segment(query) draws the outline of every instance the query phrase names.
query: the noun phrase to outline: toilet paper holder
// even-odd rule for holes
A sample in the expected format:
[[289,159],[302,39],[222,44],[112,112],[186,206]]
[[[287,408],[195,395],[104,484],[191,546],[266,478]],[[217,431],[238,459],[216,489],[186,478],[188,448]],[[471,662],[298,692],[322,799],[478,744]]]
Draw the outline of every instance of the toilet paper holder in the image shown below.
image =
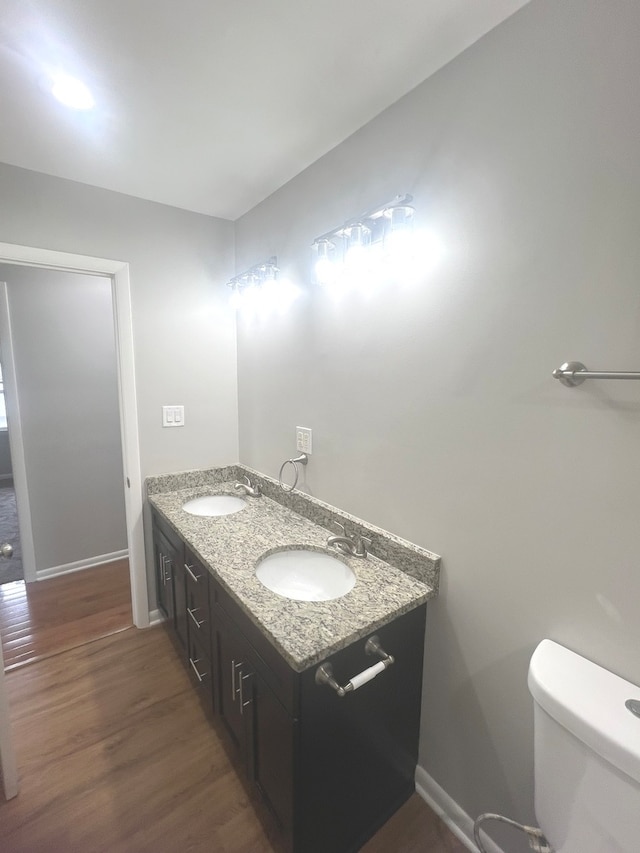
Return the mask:
[[382,649],[378,636],[374,635],[367,640],[364,649],[366,655],[378,655],[381,660],[351,678],[344,687],[338,684],[333,675],[333,667],[328,661],[320,665],[316,671],[315,678],[316,684],[325,684],[332,688],[342,699],[346,694],[356,690],[388,668],[395,662],[394,657],[388,654]]

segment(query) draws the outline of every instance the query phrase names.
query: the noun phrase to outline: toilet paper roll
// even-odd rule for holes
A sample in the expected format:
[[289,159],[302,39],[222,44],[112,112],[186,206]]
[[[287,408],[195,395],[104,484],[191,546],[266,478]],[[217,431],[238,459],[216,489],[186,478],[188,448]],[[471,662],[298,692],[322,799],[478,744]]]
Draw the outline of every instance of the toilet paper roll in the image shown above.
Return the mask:
[[374,678],[379,674],[385,670],[386,666],[384,661],[380,661],[351,678],[349,682],[354,690],[355,690]]

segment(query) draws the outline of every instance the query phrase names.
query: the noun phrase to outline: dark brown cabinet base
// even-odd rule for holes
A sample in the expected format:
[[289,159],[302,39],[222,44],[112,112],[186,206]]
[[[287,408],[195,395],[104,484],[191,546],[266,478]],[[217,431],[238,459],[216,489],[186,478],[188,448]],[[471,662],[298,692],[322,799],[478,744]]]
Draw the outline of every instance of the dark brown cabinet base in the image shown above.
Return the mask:
[[[417,608],[372,632],[395,662],[367,684],[341,698],[329,685],[316,683],[317,664],[300,674],[294,671],[237,604],[168,525],[154,511],[154,544],[159,600],[178,635],[184,630],[184,644],[180,635],[177,648],[185,647],[184,660],[207,708],[213,711],[226,731],[247,776],[280,827],[282,850],[291,853],[355,853],[413,792],[419,732],[426,604]],[[337,683],[342,684],[377,661],[364,653],[367,636],[329,657]],[[166,563],[169,551],[173,569],[168,589]],[[174,570],[179,559],[181,571]]]

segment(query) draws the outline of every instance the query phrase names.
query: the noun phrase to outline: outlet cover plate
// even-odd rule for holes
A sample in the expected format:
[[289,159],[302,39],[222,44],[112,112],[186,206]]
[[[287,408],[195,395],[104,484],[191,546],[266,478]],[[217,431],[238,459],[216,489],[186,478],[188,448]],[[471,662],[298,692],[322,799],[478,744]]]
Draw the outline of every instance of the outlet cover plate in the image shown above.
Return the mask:
[[310,455],[312,454],[312,429],[300,426],[296,426],[296,449],[300,452]]

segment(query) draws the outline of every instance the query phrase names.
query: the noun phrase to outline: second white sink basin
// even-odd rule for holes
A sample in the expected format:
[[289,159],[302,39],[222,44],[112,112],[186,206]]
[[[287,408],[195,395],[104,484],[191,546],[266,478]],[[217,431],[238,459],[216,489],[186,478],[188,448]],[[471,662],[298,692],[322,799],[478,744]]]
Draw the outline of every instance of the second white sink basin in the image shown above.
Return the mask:
[[242,510],[246,505],[245,500],[239,497],[228,495],[210,495],[196,498],[195,498],[183,504],[182,509],[190,514],[200,516],[221,516],[231,514]]
[[270,590],[290,599],[304,601],[325,601],[342,597],[352,589],[356,581],[356,576],[350,567],[337,558],[325,553],[311,550],[292,549],[273,553],[259,562],[256,571],[256,577]]

